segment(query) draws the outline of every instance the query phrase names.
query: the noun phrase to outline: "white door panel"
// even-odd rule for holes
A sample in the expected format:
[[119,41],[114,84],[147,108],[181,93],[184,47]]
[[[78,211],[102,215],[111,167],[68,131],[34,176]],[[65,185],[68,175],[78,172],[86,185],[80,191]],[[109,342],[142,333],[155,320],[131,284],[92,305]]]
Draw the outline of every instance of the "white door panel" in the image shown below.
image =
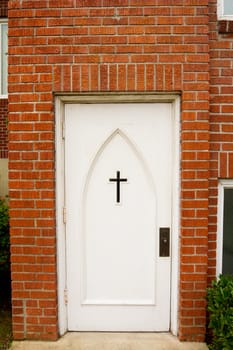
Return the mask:
[[159,257],[159,227],[171,227],[171,199],[172,145],[172,115],[170,103],[126,104],[68,104],[65,108],[65,159],[67,226],[66,230],[67,256],[68,322],[68,330],[99,331],[169,331],[170,313],[170,257]]

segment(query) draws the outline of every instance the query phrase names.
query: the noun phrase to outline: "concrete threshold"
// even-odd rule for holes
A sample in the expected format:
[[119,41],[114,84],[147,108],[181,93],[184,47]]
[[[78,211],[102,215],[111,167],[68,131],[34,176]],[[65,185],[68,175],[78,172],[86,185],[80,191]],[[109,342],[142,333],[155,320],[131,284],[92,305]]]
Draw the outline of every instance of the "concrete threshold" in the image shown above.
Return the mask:
[[11,346],[10,350],[208,350],[208,349],[205,343],[181,342],[174,336],[168,333],[86,333],[70,332],[65,335],[55,342],[39,341],[14,341]]

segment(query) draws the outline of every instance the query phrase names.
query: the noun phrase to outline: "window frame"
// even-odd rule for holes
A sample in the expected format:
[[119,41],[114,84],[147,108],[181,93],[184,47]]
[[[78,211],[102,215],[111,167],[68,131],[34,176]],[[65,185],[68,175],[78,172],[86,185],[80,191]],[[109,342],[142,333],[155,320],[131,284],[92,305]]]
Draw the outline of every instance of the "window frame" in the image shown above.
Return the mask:
[[222,268],[223,248],[223,229],[224,209],[224,190],[228,188],[233,190],[233,179],[221,179],[220,181],[219,179],[218,194],[218,207],[217,228],[217,257],[216,272],[216,276],[218,276],[223,273],[222,272]]
[[[1,72],[2,62],[2,44],[0,39],[0,100],[1,99],[8,98],[8,93],[2,93],[2,76]],[[1,38],[2,29],[2,25],[4,25],[6,24],[8,28],[8,22],[7,18],[0,18],[0,38]],[[6,73],[7,77],[8,79],[8,68]],[[8,86],[8,80],[7,82],[6,89]],[[8,67],[8,59],[7,61],[7,69]]]
[[218,0],[217,7],[218,20],[233,20],[233,14],[231,15],[224,15],[224,0]]

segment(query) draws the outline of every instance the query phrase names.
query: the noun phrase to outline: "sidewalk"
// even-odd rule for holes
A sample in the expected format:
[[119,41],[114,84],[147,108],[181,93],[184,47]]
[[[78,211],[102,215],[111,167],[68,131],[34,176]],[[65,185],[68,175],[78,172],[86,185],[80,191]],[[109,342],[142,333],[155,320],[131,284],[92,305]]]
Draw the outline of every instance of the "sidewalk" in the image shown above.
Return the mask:
[[170,334],[152,333],[68,333],[56,342],[28,341],[14,341],[10,350],[208,350],[207,346],[203,343],[180,342],[178,339]]

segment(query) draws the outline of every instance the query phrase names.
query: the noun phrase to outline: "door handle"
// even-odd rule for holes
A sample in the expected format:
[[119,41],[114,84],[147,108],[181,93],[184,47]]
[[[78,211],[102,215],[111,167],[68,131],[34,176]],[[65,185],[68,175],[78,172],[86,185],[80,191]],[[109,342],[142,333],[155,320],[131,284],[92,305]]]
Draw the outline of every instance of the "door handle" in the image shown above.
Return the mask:
[[168,227],[161,227],[159,230],[160,239],[159,254],[160,257],[169,257],[170,255],[170,228]]

